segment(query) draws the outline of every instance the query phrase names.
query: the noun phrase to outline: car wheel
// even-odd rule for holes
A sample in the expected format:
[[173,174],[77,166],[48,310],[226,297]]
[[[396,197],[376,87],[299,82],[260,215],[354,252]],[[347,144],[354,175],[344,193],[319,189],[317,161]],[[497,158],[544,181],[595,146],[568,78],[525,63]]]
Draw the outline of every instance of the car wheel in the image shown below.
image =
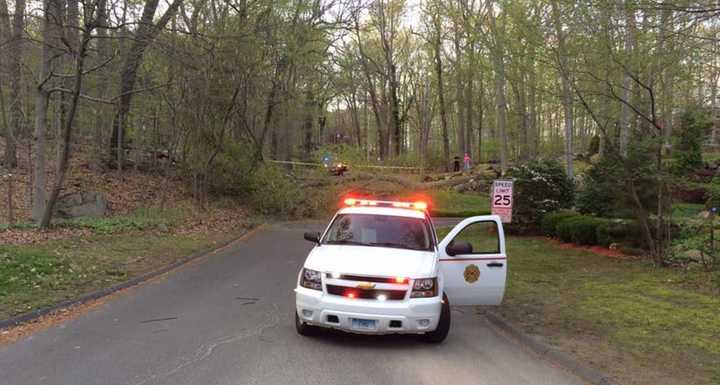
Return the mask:
[[317,330],[317,328],[311,325],[302,322],[299,317],[297,313],[297,310],[294,310],[295,318],[295,324],[297,333],[303,336],[311,336],[316,334]]
[[451,315],[449,301],[446,295],[443,295],[443,303],[440,316],[439,322],[437,328],[433,331],[426,333],[422,335],[422,339],[426,342],[431,343],[440,343],[444,341],[449,333],[451,321]]

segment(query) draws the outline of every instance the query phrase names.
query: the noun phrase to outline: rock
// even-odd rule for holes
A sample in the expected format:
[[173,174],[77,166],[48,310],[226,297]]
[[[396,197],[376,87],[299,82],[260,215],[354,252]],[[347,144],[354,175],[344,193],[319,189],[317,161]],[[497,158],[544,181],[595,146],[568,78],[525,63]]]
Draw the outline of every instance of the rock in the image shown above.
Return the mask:
[[703,261],[703,257],[701,251],[692,249],[683,253],[683,256],[686,258],[690,261],[695,262],[701,262]]
[[77,192],[64,195],[59,198],[54,208],[55,216],[66,219],[82,217],[103,217],[107,210],[107,201],[101,193],[95,192]]

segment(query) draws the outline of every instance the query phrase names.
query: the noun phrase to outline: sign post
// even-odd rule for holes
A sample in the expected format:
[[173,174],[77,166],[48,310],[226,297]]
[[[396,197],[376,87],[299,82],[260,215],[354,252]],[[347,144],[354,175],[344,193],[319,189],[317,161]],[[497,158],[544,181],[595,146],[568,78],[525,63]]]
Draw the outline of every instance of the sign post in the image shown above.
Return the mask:
[[494,180],[491,192],[491,210],[493,215],[498,215],[503,223],[510,223],[512,218],[513,192],[513,180]]

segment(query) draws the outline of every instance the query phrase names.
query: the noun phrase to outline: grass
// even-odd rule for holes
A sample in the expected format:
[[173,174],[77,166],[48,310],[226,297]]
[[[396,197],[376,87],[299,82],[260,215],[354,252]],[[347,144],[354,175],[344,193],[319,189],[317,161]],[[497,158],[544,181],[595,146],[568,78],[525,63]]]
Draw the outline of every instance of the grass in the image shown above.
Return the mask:
[[720,377],[717,364],[720,359],[720,292],[711,272],[656,268],[648,262],[615,259],[576,249],[562,248],[547,239],[536,237],[509,237],[507,241],[509,260],[508,286],[501,312],[504,316],[530,333],[538,335],[562,350],[572,352],[595,367],[617,377],[621,383],[644,384],[717,384]]
[[[240,217],[227,221],[227,215],[237,215],[232,204],[223,206],[223,202],[217,202],[214,207],[204,211],[191,207],[180,207],[165,209],[148,208],[140,209],[129,215],[100,218],[85,218],[55,221],[54,228],[89,229],[80,236],[51,240],[40,237],[33,243],[21,245],[0,245],[0,319],[4,319],[63,301],[95,290],[113,285],[167,265],[197,251],[236,237],[252,224],[253,218]],[[24,229],[33,227],[22,224],[11,227],[15,229]]]
[[450,190],[437,190],[429,193],[431,201],[433,205],[431,209],[432,215],[438,217],[463,217],[477,215],[490,214],[490,198],[488,195],[466,194],[460,193]]
[[0,246],[0,320],[85,294],[100,288],[111,286],[147,272],[162,267],[196,251],[236,236],[239,232],[229,232],[224,234],[171,235],[152,232],[131,231],[120,234],[99,234],[81,240],[75,239],[48,242],[37,245],[11,246]]
[[[53,221],[52,227],[58,228],[87,229],[91,230],[95,233],[106,234],[136,230],[165,229],[173,226],[181,222],[189,214],[189,209],[185,208],[162,209],[156,208],[142,208],[129,215],[120,215],[116,216],[95,218],[87,217],[71,219],[57,219]],[[20,230],[35,229],[36,224],[22,222],[10,225],[8,224],[0,224],[0,231],[13,229]]]
[[688,219],[697,218],[700,213],[705,210],[704,204],[682,203],[677,203],[672,205],[672,217],[680,219]]

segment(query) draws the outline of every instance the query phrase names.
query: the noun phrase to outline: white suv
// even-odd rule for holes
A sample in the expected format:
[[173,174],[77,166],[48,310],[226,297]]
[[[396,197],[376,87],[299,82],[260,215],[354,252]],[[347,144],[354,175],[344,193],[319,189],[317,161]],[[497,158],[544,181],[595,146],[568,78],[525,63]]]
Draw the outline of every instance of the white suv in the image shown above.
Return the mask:
[[319,327],[339,329],[353,333],[374,334],[402,333],[422,335],[427,342],[442,342],[447,335],[450,325],[450,305],[496,305],[501,303],[504,294],[507,266],[503,228],[499,216],[479,216],[467,218],[454,227],[443,240],[439,242],[425,203],[393,202],[358,199],[345,199],[346,207],[338,211],[323,234],[317,233],[305,233],[305,239],[316,242],[298,276],[295,317],[297,331],[302,335],[311,335]]

